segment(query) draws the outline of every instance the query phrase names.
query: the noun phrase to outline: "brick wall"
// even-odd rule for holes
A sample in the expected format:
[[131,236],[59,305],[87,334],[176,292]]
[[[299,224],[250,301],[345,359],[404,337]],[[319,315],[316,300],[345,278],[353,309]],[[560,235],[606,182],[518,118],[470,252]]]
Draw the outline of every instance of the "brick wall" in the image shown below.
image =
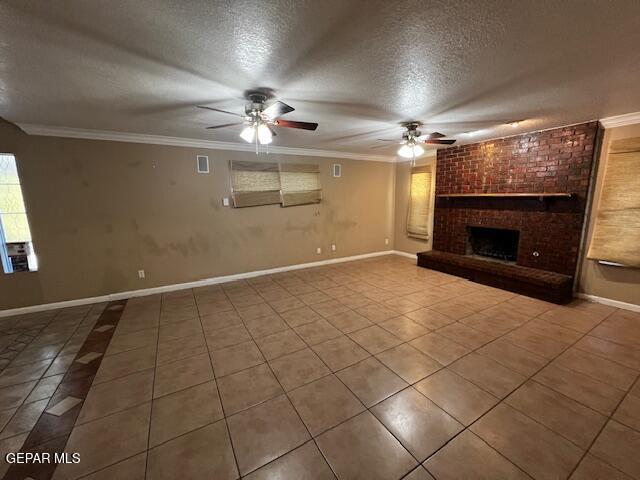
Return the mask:
[[573,275],[576,267],[590,174],[598,127],[597,121],[583,124],[439,150],[437,157],[436,180],[436,194],[465,193],[573,193],[574,197],[544,200],[508,198],[437,198],[434,221],[434,249],[461,254],[465,254],[467,238],[466,226],[482,226],[520,230],[520,237],[517,264]]

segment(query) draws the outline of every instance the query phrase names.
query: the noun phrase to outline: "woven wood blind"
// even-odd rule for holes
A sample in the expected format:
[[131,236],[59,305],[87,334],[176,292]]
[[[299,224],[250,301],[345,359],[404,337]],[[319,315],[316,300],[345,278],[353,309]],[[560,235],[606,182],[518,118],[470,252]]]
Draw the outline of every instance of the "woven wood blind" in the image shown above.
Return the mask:
[[278,163],[239,161],[230,161],[232,195],[234,207],[244,207],[275,204],[280,203],[280,180],[278,167]]
[[632,267],[640,267],[640,137],[636,138],[613,141],[609,150],[603,182],[603,186],[588,254],[589,259],[609,261]]
[[318,203],[321,201],[322,195],[319,178],[319,166],[314,164],[292,164],[282,163],[280,166],[280,182],[282,194],[282,207],[298,205]]
[[426,166],[412,168],[411,172],[410,193],[408,214],[407,227],[407,235],[423,239],[428,239],[429,235],[429,214],[431,202],[431,193],[432,175],[430,167]]

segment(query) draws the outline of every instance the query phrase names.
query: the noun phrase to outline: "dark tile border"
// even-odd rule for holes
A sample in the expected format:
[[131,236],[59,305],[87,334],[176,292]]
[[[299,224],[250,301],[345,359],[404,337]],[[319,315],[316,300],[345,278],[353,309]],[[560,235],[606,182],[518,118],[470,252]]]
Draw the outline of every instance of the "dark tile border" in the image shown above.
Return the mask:
[[[61,416],[57,416],[46,413],[47,410],[68,396],[73,396],[84,401],[100,366],[105,353],[126,305],[127,300],[109,302],[96,322],[53,395],[22,446],[20,452],[40,453],[47,452],[51,454],[63,452],[83,403],[80,403]],[[3,480],[23,480],[28,477],[38,480],[49,480],[53,475],[57,467],[57,463],[29,463],[27,464],[12,464],[4,475]],[[77,359],[91,352],[103,353],[100,357],[86,364],[76,363]],[[112,325],[115,327],[103,332],[94,330],[104,325]]]

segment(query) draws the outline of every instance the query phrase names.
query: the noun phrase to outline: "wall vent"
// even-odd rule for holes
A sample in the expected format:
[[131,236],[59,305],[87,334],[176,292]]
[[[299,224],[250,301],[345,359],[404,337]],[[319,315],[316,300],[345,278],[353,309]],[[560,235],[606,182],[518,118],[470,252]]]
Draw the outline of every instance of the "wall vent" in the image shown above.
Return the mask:
[[341,177],[341,164],[333,164],[333,177]]
[[197,155],[197,172],[200,173],[209,173],[209,161],[208,156],[201,155]]

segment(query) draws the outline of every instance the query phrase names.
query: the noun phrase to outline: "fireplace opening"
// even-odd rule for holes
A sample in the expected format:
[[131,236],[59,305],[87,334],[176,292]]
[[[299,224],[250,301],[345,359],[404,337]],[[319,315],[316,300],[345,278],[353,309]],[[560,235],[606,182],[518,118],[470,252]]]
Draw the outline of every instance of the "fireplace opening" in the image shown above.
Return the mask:
[[519,231],[506,229],[467,226],[467,255],[476,256],[489,260],[489,259],[504,262],[515,263],[517,259],[517,255],[519,238]]

